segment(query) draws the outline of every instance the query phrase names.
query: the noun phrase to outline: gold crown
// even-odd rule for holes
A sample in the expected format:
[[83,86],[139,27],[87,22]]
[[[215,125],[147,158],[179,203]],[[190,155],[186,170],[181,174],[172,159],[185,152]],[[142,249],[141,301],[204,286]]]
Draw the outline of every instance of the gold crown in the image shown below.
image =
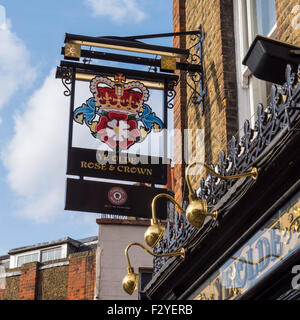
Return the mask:
[[114,76],[115,81],[110,80],[109,78],[103,77],[96,77],[91,81],[90,85],[90,89],[94,96],[95,101],[96,105],[101,107],[101,110],[112,111],[117,111],[122,112],[131,113],[135,114],[144,103],[149,97],[149,91],[141,82],[137,81],[126,83],[126,78],[122,74],[118,74]]

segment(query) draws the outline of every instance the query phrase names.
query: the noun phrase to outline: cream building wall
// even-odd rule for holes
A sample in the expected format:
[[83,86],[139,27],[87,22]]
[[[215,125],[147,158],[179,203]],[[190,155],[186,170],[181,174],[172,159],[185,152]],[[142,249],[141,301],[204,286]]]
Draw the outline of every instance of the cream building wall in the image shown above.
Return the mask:
[[[136,290],[131,296],[124,292],[122,288],[122,282],[123,278],[126,274],[127,266],[124,252],[127,245],[132,242],[139,242],[144,244],[144,233],[149,225],[149,221],[106,219],[98,219],[97,222],[99,226],[98,243],[96,258],[96,274],[95,299],[106,300],[138,300],[138,293]],[[142,248],[134,246],[129,249],[130,261],[135,272],[138,273],[139,268],[153,268],[153,257],[147,253]]]

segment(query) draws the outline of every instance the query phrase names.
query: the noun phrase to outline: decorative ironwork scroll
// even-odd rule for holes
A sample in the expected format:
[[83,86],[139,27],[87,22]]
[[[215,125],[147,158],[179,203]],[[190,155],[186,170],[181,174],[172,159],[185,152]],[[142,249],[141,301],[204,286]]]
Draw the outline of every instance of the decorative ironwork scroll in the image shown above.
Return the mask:
[[[286,68],[286,82],[283,86],[273,85],[270,94],[270,102],[266,109],[261,103],[257,107],[257,118],[254,129],[251,129],[249,121],[245,121],[244,126],[244,134],[239,143],[234,136],[231,141],[231,150],[226,158],[224,150],[220,154],[220,163],[212,167],[222,175],[232,175],[244,172],[258,159],[278,134],[285,130],[293,130],[293,122],[300,117],[300,64],[297,70],[293,70],[289,64]],[[170,252],[170,250],[177,251],[191,234],[192,228],[185,220],[182,214],[180,218],[176,217],[174,225],[168,224],[167,233],[166,237],[162,239],[155,249],[157,253]],[[236,181],[232,180],[220,180],[211,174],[208,174],[206,178],[201,179],[197,194],[200,199],[205,199],[210,206],[216,205],[221,198],[232,188]],[[166,261],[155,257],[154,262],[154,269],[156,273]]]
[[176,94],[176,90],[174,89],[177,85],[179,83],[174,81],[172,82],[168,82],[167,93],[167,98],[168,96],[167,103],[167,108],[169,109],[173,109],[174,107],[174,101]]
[[[204,101],[205,91],[203,81],[203,71],[202,48],[202,44],[204,40],[204,36],[202,32],[202,25],[199,26],[199,32],[197,36],[191,34],[191,41],[198,41],[189,48],[190,55],[187,60],[192,65],[198,64],[200,70],[194,71],[196,70],[187,70],[185,77],[185,82],[192,90],[192,100],[194,104],[200,104],[201,111],[201,115],[205,114],[204,113]],[[192,79],[192,84],[190,84],[187,78]],[[195,53],[193,53],[193,49],[195,49]]]
[[[194,230],[197,230],[193,226],[188,223],[186,219],[184,214],[179,215],[177,212],[174,215],[174,222],[168,221],[165,234],[163,239],[158,244],[154,249],[154,253],[159,253],[176,252],[176,248],[180,247],[184,240],[188,238]],[[154,273],[158,272],[158,271],[165,263],[168,259],[168,257],[161,258],[154,258]]]
[[63,93],[65,96],[69,96],[71,95],[71,91],[70,87],[72,83],[72,68],[63,67],[62,70],[61,68],[62,74],[61,79],[62,83],[66,89]]

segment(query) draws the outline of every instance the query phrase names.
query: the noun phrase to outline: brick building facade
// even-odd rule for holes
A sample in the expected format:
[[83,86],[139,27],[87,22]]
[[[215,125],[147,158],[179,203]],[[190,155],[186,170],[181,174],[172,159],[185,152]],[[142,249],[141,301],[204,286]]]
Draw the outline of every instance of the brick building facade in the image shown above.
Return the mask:
[[0,299],[5,300],[92,300],[94,297],[96,261],[96,250],[97,236],[83,241],[76,241],[70,238],[61,239],[50,243],[45,243],[32,246],[14,249],[10,250],[11,261],[13,256],[18,255],[18,257],[29,256],[31,252],[50,250],[54,247],[63,246],[68,246],[66,256],[60,259],[55,259],[44,262],[35,261],[26,263],[16,267],[11,265],[11,268],[5,268],[5,281],[2,289],[0,289]]
[[[238,127],[237,116],[237,101],[234,42],[233,9],[233,5],[232,1],[221,0],[211,1],[195,1],[175,0],[173,3],[173,14],[174,32],[193,30],[197,30],[201,24],[204,35],[203,48],[203,65],[205,86],[206,92],[204,99],[204,116],[201,116],[199,105],[195,105],[190,101],[191,89],[181,82],[177,91],[174,110],[174,128],[181,130],[184,136],[183,129],[204,129],[205,156],[203,160],[208,163],[214,163],[218,161],[220,151],[227,147],[232,135],[236,133]],[[183,168],[186,163],[175,165],[175,197],[179,202],[183,199],[181,194],[184,182],[183,175]],[[189,48],[193,44],[190,37],[181,36],[174,38],[174,46],[184,48]],[[184,159],[183,148],[175,143],[174,150],[174,157]],[[193,144],[193,152],[195,152],[195,144]]]
[[[115,217],[96,219],[99,229],[98,236],[75,240],[68,237],[48,242],[12,249],[4,256],[0,257],[0,300],[129,300],[136,300],[141,298],[144,283],[152,272],[153,261],[151,256],[139,248],[131,249],[132,264],[140,274],[139,291],[129,297],[120,286],[126,271],[126,262],[124,251],[129,242],[138,241],[142,238],[146,229],[150,224],[149,220],[140,220]],[[37,260],[30,262],[26,261]]]
[[[198,198],[208,203],[211,211],[218,210],[217,221],[207,218],[201,228],[193,228],[184,216],[179,214],[174,226],[169,224],[167,234],[156,246],[156,253],[178,252],[183,246],[187,253],[186,258],[154,259],[155,276],[145,289],[148,299],[180,300],[191,299],[199,300],[270,299],[288,300],[299,299],[299,291],[292,287],[292,267],[299,264],[300,174],[298,167],[300,163],[299,151],[300,103],[299,91],[300,85],[300,62],[290,62],[291,51],[283,59],[283,50],[273,51],[269,47],[268,58],[261,64],[267,64],[276,53],[285,63],[284,83],[276,83],[257,78],[243,62],[258,34],[266,41],[283,47],[300,46],[300,1],[262,0],[173,0],[173,12],[174,32],[197,30],[201,24],[204,39],[202,45],[203,78],[205,90],[203,116],[199,104],[192,103],[192,89],[183,81],[178,83],[174,109],[174,127],[182,132],[186,129],[202,129],[204,133],[203,146],[197,144],[193,136],[193,152],[203,147],[202,161],[210,165],[222,175],[231,175],[244,172],[254,166],[258,171],[258,179],[254,182],[249,178],[230,181],[218,178],[204,170],[191,177],[192,186]],[[187,163],[174,165],[174,190],[176,200],[181,203],[187,198],[184,171]],[[194,41],[191,37],[182,35],[174,38],[174,46],[186,49],[192,48]],[[183,139],[176,137],[174,148],[175,159],[184,159]],[[273,62],[274,73],[279,65]],[[185,72],[178,72],[182,80]]]
[[[237,19],[245,19],[239,16],[239,10],[247,10],[247,1],[217,0],[210,1],[206,0],[173,0],[173,32],[197,30],[201,24],[204,36],[203,47],[203,76],[205,87],[204,107],[205,111],[202,117],[199,105],[191,103],[192,90],[183,81],[178,83],[174,106],[174,127],[182,132],[181,137],[184,137],[184,129],[204,129],[204,152],[203,162],[216,164],[220,161],[220,152],[224,151],[227,155],[230,147],[231,140],[233,136],[238,140],[242,135],[242,125],[245,120],[252,118],[252,125],[254,122],[257,104],[267,102],[258,95],[254,103],[254,110],[245,116],[241,110],[249,108],[242,99],[239,100],[239,91],[249,92],[249,87],[240,88],[238,84],[242,66],[237,56],[239,48],[237,48],[241,35],[248,39],[245,50],[248,49],[255,35],[259,33],[256,27],[251,30],[252,36],[247,35],[248,30],[241,32],[237,26]],[[297,0],[287,1],[273,0],[276,11],[276,22],[271,37],[280,41],[292,44],[296,46],[300,46],[299,11],[299,4]],[[175,163],[174,169],[175,189],[175,199],[181,203],[183,199],[182,193],[184,189],[184,169],[186,162],[181,164]],[[173,43],[174,47],[183,48],[190,48],[194,44],[190,36],[175,36]],[[179,159],[184,159],[183,139],[176,138],[174,148],[174,158]],[[201,176],[195,176],[191,179],[195,189],[199,184]],[[196,149],[195,141],[193,141],[193,154]],[[179,75],[184,71],[176,71]],[[251,73],[246,76],[251,79]],[[260,86],[260,81],[256,80]]]

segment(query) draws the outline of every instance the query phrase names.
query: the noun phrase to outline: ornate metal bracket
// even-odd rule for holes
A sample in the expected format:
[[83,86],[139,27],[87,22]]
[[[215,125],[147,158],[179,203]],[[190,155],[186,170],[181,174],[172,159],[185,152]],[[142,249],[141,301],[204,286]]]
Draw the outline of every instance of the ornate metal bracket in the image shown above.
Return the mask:
[[72,83],[72,68],[65,67],[61,67],[62,76],[61,79],[62,83],[66,89],[64,92],[65,97],[66,96],[70,96],[71,95],[71,91],[70,87]]
[[174,107],[174,101],[176,94],[175,86],[176,87],[178,83],[178,80],[177,82],[171,81],[173,82],[168,82],[167,95],[167,108],[169,109],[173,109]]
[[[204,36],[202,32],[202,25],[200,25],[199,30],[197,36],[193,35],[191,37],[191,41],[198,41],[188,49],[190,53],[188,58],[188,62],[193,65],[197,64],[200,70],[196,71],[187,70],[186,74],[193,82],[192,86],[188,81],[186,76],[185,83],[193,90],[192,97],[193,104],[200,105],[201,111],[201,115],[205,114],[204,113],[204,97],[206,92],[204,88],[203,79],[203,65],[202,56],[203,52],[202,48],[202,44],[204,40]],[[196,53],[192,53],[195,49]]]

